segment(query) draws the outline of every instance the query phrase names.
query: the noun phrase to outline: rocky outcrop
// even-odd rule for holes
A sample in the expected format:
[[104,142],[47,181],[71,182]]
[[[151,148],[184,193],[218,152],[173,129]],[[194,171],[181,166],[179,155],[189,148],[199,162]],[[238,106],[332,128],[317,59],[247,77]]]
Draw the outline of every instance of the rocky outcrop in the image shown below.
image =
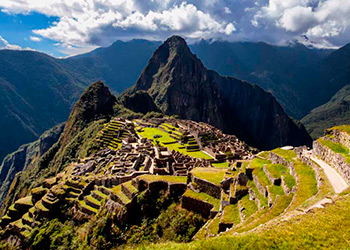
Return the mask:
[[311,145],[311,139],[304,128],[295,124],[286,114],[283,109],[273,96],[257,86],[231,77],[223,77],[213,71],[206,69],[198,58],[191,52],[186,43],[181,37],[173,36],[157,49],[140,76],[135,86],[128,90],[126,94],[134,94],[140,90],[147,91],[161,111],[168,115],[178,115],[182,118],[197,121],[202,121],[210,124],[230,134],[234,134],[251,145],[263,149],[269,149],[284,145]]
[[123,105],[125,107],[128,109],[132,110],[135,112],[145,114],[149,112],[156,112],[160,113],[161,112],[156,105],[153,100],[146,91],[137,91],[133,94],[129,95],[123,95],[120,99],[120,101]]

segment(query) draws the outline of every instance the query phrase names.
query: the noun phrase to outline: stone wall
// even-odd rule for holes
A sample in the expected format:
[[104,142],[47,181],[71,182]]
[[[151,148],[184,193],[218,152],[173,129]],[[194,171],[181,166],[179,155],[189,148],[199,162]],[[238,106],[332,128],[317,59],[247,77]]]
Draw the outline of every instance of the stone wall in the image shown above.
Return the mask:
[[346,162],[345,158],[340,154],[333,151],[327,147],[322,145],[320,142],[314,140],[313,145],[313,150],[315,154],[319,156],[319,157],[337,170],[343,177],[348,184],[350,184],[350,164]]
[[273,185],[277,185],[277,186],[281,185],[281,178],[276,178],[272,177],[272,176],[268,170],[267,171],[266,165],[263,165],[263,169],[266,175],[270,181]]
[[213,205],[209,203],[202,200],[199,200],[191,197],[183,196],[182,199],[182,208],[186,209],[193,212],[201,214],[204,218],[214,218],[218,211],[213,211],[211,210],[215,207]]
[[202,192],[203,192],[217,199],[220,199],[221,197],[221,187],[210,182],[202,179],[200,179],[192,175],[192,181],[196,183]]
[[348,148],[350,148],[350,135],[345,132],[341,131],[334,129],[336,130],[332,130],[332,133],[334,136],[332,140],[332,141],[343,144],[345,146]]
[[272,152],[270,152],[269,156],[272,163],[275,164],[282,164],[286,166],[288,166],[288,162],[282,157]]
[[266,188],[267,187],[262,186],[257,177],[258,176],[253,175],[253,179],[254,183],[258,189],[259,192],[265,197],[269,196],[268,195],[268,192]]

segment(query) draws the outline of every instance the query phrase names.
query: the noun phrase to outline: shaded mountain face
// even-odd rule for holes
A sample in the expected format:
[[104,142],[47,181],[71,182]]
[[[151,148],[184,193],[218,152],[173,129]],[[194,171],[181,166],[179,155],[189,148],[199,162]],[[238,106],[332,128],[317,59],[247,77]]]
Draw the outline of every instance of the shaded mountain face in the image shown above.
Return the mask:
[[11,184],[14,179],[16,174],[21,171],[26,170],[29,166],[37,163],[38,159],[46,153],[58,140],[64,128],[64,122],[43,133],[37,141],[27,144],[23,145],[11,154],[7,155],[0,166],[0,208],[4,201]]
[[345,46],[334,52],[324,59],[321,65],[319,71],[321,81],[318,85],[318,90],[316,95],[314,95],[315,98],[314,103],[318,106],[323,104],[330,100],[334,95],[346,85],[350,83],[350,44]]
[[80,78],[58,60],[41,53],[30,51],[16,51],[0,50],[0,114],[1,118],[0,123],[0,162],[6,154],[15,150],[21,145],[36,140],[46,130],[66,120],[72,105],[76,100],[85,87]]
[[312,111],[305,117],[301,120],[313,138],[317,138],[323,135],[324,131],[329,128],[335,126],[341,125],[350,124],[350,85],[346,85],[332,97],[330,101],[325,104],[320,106]]
[[289,118],[273,96],[257,86],[231,77],[223,77],[213,71],[206,69],[198,58],[192,54],[186,43],[181,37],[173,36],[158,48],[155,52],[134,86],[125,94],[133,94],[140,90],[147,91],[161,111],[168,115],[178,114],[181,118],[206,122],[222,130],[227,133],[234,134],[251,145],[263,149],[269,149],[284,145],[310,145],[311,139],[303,127],[299,127]]
[[275,46],[264,43],[236,42],[235,43],[220,41],[210,43],[203,41],[191,46],[192,51],[201,59],[206,67],[214,70],[223,75],[232,76],[257,84],[267,91],[272,93],[285,109],[288,114],[298,119],[302,117],[309,112],[309,110],[316,106],[309,100],[313,85],[319,79],[316,73],[321,64],[322,60],[332,51],[328,50],[322,50],[310,49],[301,44],[295,44],[291,46],[283,47]]

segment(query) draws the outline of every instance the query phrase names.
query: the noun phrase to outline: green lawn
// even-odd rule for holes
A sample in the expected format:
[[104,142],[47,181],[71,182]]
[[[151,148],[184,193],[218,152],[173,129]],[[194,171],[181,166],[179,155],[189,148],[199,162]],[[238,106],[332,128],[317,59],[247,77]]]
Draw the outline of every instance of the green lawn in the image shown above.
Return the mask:
[[229,205],[224,208],[224,211],[221,218],[221,222],[224,223],[234,223],[232,224],[237,225],[241,222],[240,217],[238,206],[237,204],[232,204],[234,205]]
[[213,167],[218,168],[223,168],[227,169],[229,167],[229,163],[227,162],[223,162],[221,163],[212,163]]
[[270,180],[269,180],[264,171],[262,167],[258,167],[260,168],[256,168],[253,170],[253,174],[256,175],[260,183],[263,187],[265,187],[271,184]]
[[220,220],[219,216],[217,215],[210,223],[208,227],[209,236],[210,235],[217,235],[219,230],[219,226]]
[[[177,151],[186,155],[188,155],[195,158],[212,159],[209,155],[206,154],[201,151],[189,152],[184,148],[183,149],[184,146],[175,141],[173,138],[171,138],[169,134],[157,128],[143,128],[144,132],[138,132],[138,134],[144,138],[156,140],[158,140],[162,146],[164,146],[170,149],[171,150]],[[160,138],[154,139],[155,134],[156,135],[160,135],[162,137]],[[175,142],[171,144],[164,145],[164,143],[169,143],[171,142]]]
[[317,194],[318,190],[317,186],[317,182],[316,178],[315,173],[311,167],[303,163],[299,162],[294,162],[294,165],[297,176],[298,176],[299,184],[298,188],[296,192],[295,197],[292,204],[289,209],[289,211],[293,210],[304,203],[306,200]]
[[254,182],[254,181],[249,180],[248,182],[248,186],[252,189],[257,196],[260,201],[260,206],[262,207],[266,207],[268,205],[267,198],[262,195],[257,188]]
[[292,160],[292,159],[297,157],[296,153],[292,150],[284,150],[280,148],[278,148],[273,150],[272,151],[272,152],[282,157],[288,161],[288,162]]
[[220,183],[223,179],[225,175],[226,171],[226,169],[210,168],[194,168],[191,172],[195,177],[209,181],[217,185],[220,185]]
[[289,172],[289,169],[285,166],[281,164],[270,164],[266,166],[266,168],[273,178],[281,178],[281,176],[284,176],[284,179],[287,187],[290,189],[296,185],[296,182],[293,177]]
[[171,183],[187,183],[187,177],[180,176],[176,176],[160,175],[141,175],[136,178],[144,180],[148,182],[157,181],[163,181],[161,180]]
[[215,210],[218,211],[220,207],[220,200],[216,199],[211,196],[207,194],[202,192],[198,193],[193,191],[194,190],[187,189],[183,196],[185,196],[200,200],[205,201],[213,205]]
[[248,218],[257,211],[258,208],[257,207],[255,201],[250,200],[248,195],[247,195],[240,200],[240,204],[245,208],[242,212],[245,216],[245,218]]

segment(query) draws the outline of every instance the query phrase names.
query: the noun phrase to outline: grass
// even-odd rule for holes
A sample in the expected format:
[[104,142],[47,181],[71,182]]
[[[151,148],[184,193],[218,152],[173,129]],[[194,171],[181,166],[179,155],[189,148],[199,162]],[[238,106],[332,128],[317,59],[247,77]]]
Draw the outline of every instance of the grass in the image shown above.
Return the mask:
[[350,135],[350,126],[346,125],[340,125],[342,126],[337,126],[330,129],[333,130],[335,129],[340,131],[345,132]]
[[260,193],[255,184],[254,181],[249,180],[248,182],[248,186],[252,189],[257,196],[260,201],[260,206],[262,207],[266,207],[268,205],[267,198]]
[[349,149],[343,145],[342,144],[333,142],[328,140],[320,139],[317,141],[320,142],[322,145],[327,147],[333,151],[333,152],[341,154],[345,159],[347,163],[350,163],[350,160]]
[[281,178],[279,177],[284,176],[285,183],[288,188],[291,189],[296,185],[296,182],[293,177],[289,172],[288,168],[285,166],[281,164],[270,164],[266,166],[266,167],[268,171],[274,179],[275,178]]
[[289,162],[294,158],[298,157],[297,156],[296,153],[292,150],[284,150],[280,148],[278,148],[271,151],[272,152],[282,157],[288,161]]
[[41,200],[39,201],[35,204],[35,207],[44,212],[49,212],[50,210],[46,208],[43,204]]
[[[302,214],[285,221],[278,221],[270,223],[254,231],[242,235],[230,236],[221,236],[206,240],[195,241],[187,244],[183,243],[177,243],[169,242],[158,244],[145,245],[139,246],[139,249],[186,249],[190,250],[199,249],[292,249],[350,249],[350,243],[347,236],[350,235],[350,215],[349,211],[350,203],[350,198],[348,194],[347,196],[338,198],[335,204],[331,204],[322,209],[318,209],[311,213]],[[129,249],[135,248],[134,246]]]
[[283,213],[290,203],[292,199],[293,195],[282,195],[284,196],[280,196],[276,199],[276,203],[269,209],[265,208],[267,209],[260,210],[253,216],[250,217],[252,222],[248,224],[246,224],[236,230],[232,231],[232,233],[235,232],[245,232],[257,227],[258,226],[267,222],[278,216]]
[[138,189],[134,186],[133,186],[131,181],[129,181],[122,184],[123,185],[130,191],[134,194],[138,193]]
[[96,214],[98,213],[98,209],[96,209],[86,204],[85,200],[79,200],[79,204],[83,207],[84,207],[89,210],[95,213]]
[[121,189],[121,185],[116,185],[118,186],[115,186],[112,188],[111,189],[114,194],[119,197],[124,204],[128,204],[131,200],[123,193]]
[[266,158],[265,159],[269,158],[269,153],[271,152],[267,151],[263,151],[259,153],[258,156],[262,158]]
[[212,163],[213,167],[218,168],[223,168],[227,169],[229,166],[229,162],[223,162],[219,163]]
[[201,151],[189,152],[184,148],[181,148],[184,146],[176,142],[177,143],[175,143],[164,145],[162,144],[169,142],[173,142],[174,140],[175,139],[171,138],[169,134],[157,128],[143,128],[144,132],[138,132],[138,134],[144,138],[150,139],[154,140],[154,136],[157,135],[161,135],[162,137],[157,139],[160,143],[162,146],[166,146],[169,150],[173,150],[181,153],[185,155],[188,155],[195,158],[209,159],[213,159],[208,155],[206,154]]
[[33,205],[32,200],[32,196],[27,196],[25,197],[20,199],[15,202],[17,204],[25,205],[30,206],[32,206]]
[[262,167],[258,167],[260,168],[256,168],[253,170],[253,174],[256,175],[260,183],[263,187],[269,186],[271,183],[267,176],[266,175]]
[[234,225],[238,225],[240,222],[240,216],[238,206],[239,205],[235,204],[233,205],[229,205],[225,207],[221,218],[221,222],[224,223],[233,223]]
[[186,184],[187,182],[187,177],[181,176],[177,176],[159,175],[142,175],[136,178],[141,179],[148,182],[159,181],[165,181],[171,183],[182,183]]
[[211,196],[207,194],[202,192],[198,193],[193,191],[194,190],[187,189],[183,196],[185,196],[200,200],[207,202],[213,205],[215,210],[218,211],[220,207],[220,200],[216,199]]
[[219,230],[220,217],[217,214],[216,216],[210,223],[208,227],[209,236],[210,235],[217,235]]
[[266,164],[271,164],[271,161],[264,159],[258,158],[254,158],[251,163],[250,166],[252,168],[256,168],[261,167]]
[[328,178],[321,167],[318,170],[321,178],[321,182],[319,186],[319,190],[317,194],[310,199],[306,201],[301,206],[305,208],[319,201],[325,197],[327,195],[332,195],[334,194],[334,190]]
[[270,195],[271,199],[272,197],[272,202],[274,202],[278,194],[279,195],[283,195],[285,194],[283,189],[282,186],[280,186],[272,185],[268,187],[268,191]]
[[213,183],[217,185],[220,185],[220,183],[223,179],[225,175],[226,171],[226,169],[208,168],[194,168],[191,172],[192,175],[200,179],[203,179]]
[[298,177],[299,183],[295,196],[291,205],[289,209],[289,211],[293,210],[304,203],[307,200],[318,193],[317,183],[316,176],[314,170],[309,166],[303,163],[299,162],[294,162],[294,165],[296,173]]
[[255,202],[255,201],[250,200],[248,195],[244,197],[240,200],[240,205],[244,207],[245,209],[241,212],[244,214],[245,218],[248,218],[258,210],[257,206]]

